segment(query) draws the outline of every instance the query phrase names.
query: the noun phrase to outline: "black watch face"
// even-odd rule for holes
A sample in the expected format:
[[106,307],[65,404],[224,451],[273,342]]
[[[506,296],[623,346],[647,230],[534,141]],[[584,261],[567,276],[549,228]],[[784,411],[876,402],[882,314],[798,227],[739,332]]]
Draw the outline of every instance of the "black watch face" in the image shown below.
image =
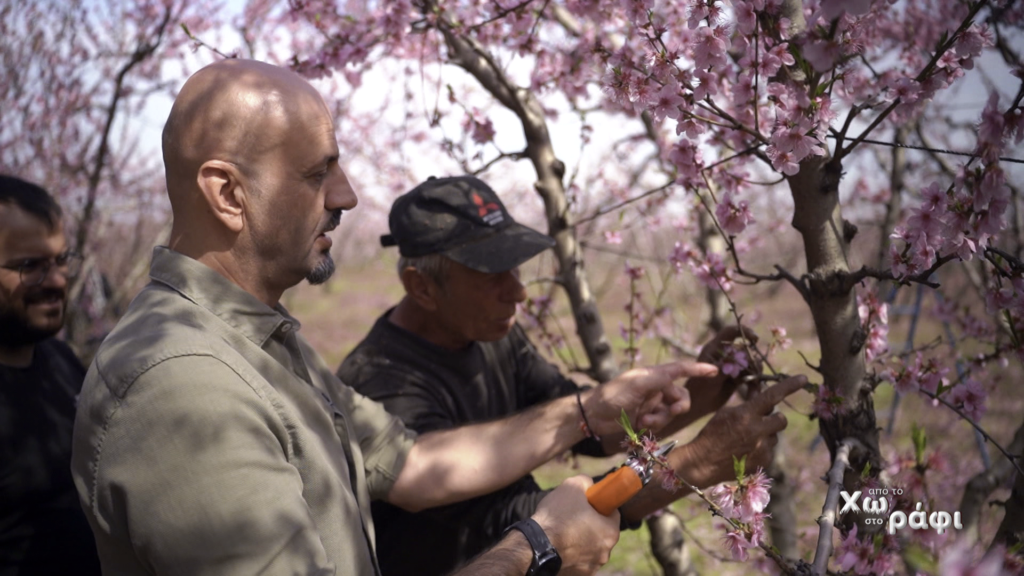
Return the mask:
[[535,574],[538,576],[556,576],[560,570],[562,562],[560,557],[554,549],[550,549],[542,553],[538,561],[538,565]]

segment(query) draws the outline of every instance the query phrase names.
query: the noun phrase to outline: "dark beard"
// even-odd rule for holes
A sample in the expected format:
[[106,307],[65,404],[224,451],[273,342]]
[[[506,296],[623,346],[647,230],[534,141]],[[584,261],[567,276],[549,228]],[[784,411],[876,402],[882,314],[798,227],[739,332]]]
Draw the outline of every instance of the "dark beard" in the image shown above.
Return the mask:
[[328,280],[333,274],[336,268],[334,261],[329,253],[325,253],[322,258],[318,263],[306,276],[307,281],[313,285],[317,285],[322,284]]
[[26,318],[11,308],[0,307],[0,347],[7,348],[17,348],[36,344],[54,335],[60,331],[60,327],[53,329],[42,329],[31,326],[27,323]]
[[[329,252],[325,252],[322,259],[318,263],[306,276],[307,281],[313,285],[323,284],[334,274],[336,267],[334,262]],[[325,229],[325,233],[335,229],[339,224],[343,209],[337,209],[331,212],[331,217]]]

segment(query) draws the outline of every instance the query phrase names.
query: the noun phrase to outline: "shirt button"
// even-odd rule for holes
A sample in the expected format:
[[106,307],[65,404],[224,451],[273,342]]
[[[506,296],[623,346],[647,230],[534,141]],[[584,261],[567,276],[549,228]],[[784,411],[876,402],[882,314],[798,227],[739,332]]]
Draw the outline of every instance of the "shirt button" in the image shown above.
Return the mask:
[[281,325],[280,330],[281,332],[285,334],[289,333],[292,329],[292,328],[291,324],[286,322]]

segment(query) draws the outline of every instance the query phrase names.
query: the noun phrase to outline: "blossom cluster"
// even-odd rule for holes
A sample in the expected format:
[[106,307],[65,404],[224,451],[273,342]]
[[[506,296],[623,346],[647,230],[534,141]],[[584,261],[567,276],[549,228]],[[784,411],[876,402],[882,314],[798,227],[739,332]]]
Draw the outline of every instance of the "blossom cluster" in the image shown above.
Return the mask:
[[978,141],[975,153],[980,159],[980,165],[973,166],[969,163],[961,167],[955,181],[946,188],[934,182],[921,191],[922,203],[912,211],[904,224],[893,230],[890,251],[892,272],[895,277],[902,278],[919,274],[931,268],[938,257],[949,254],[967,262],[988,247],[993,236],[1005,229],[1007,211],[1010,204],[1010,192],[1005,180],[1005,175],[999,164],[999,157],[1006,141],[1012,137],[1018,142],[1024,137],[1024,115],[1018,107],[1001,114],[998,107],[998,94],[993,93],[984,109],[978,132]]
[[713,488],[709,493],[709,499],[724,518],[735,520],[742,525],[739,529],[731,524],[726,528],[725,542],[734,559],[745,562],[748,558],[747,549],[759,547],[765,540],[764,521],[768,516],[764,511],[770,499],[771,479],[759,468],[755,474],[745,476],[734,485],[728,484],[721,484]]
[[875,292],[857,293],[857,304],[858,314],[863,328],[866,334],[866,339],[864,347],[866,361],[870,362],[888,351],[888,304],[880,302]]
[[672,252],[669,257],[669,262],[676,273],[681,273],[684,264],[688,266],[692,274],[704,285],[710,288],[720,289],[728,293],[733,287],[732,278],[723,256],[716,252],[704,253],[687,243],[676,242]]

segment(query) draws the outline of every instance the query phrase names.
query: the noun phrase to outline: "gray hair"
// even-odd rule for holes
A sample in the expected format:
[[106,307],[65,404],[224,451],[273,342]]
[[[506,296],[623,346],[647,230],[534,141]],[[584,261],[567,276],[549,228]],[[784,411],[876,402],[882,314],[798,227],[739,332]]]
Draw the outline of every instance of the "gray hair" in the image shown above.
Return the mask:
[[397,265],[397,270],[400,276],[405,269],[411,267],[415,269],[424,276],[430,279],[440,287],[443,288],[451,262],[452,261],[442,254],[435,253],[422,256],[412,257],[400,256]]

